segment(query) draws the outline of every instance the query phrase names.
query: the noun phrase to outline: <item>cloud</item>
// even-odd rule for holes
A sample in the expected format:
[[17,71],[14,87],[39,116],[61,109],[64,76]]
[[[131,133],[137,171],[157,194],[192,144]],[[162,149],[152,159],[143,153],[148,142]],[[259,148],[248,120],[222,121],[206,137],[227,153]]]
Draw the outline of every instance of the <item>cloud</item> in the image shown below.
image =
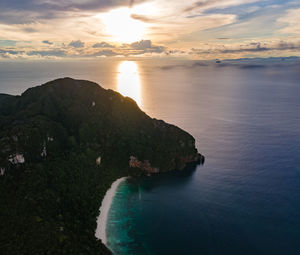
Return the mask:
[[42,40],[42,43],[50,45],[54,45],[52,44],[54,43],[48,40],[44,40],[43,42]]
[[75,41],[70,42],[68,46],[76,48],[83,48],[84,46],[84,42],[83,42],[79,40]]
[[18,24],[33,24],[37,23],[50,22],[58,19],[62,20],[67,19],[70,15],[79,16],[83,16],[87,13],[94,14],[107,11],[113,9],[113,8],[128,7],[131,5],[140,3],[148,0],[138,0],[134,1],[126,0],[79,0],[66,0],[62,1],[52,0],[9,0],[11,1],[2,0],[0,3],[0,23],[13,25]]
[[230,6],[241,5],[256,2],[259,0],[201,0],[203,1],[198,1],[187,7],[182,11],[185,12],[190,12],[194,10],[203,10],[213,8],[226,8]]
[[293,42],[288,42],[282,41],[278,44],[277,45],[277,49],[280,50],[296,50],[300,49],[300,41],[295,43]]
[[196,33],[210,29],[220,27],[231,24],[237,21],[237,16],[233,14],[206,14],[204,15],[198,15],[193,19],[185,17],[187,15],[179,15],[176,17],[157,18],[155,23],[151,23],[151,32],[150,36],[157,38],[161,41],[188,40],[189,42],[194,35],[197,42],[198,40]]
[[49,10],[39,10],[29,9],[23,8],[25,9],[21,9],[1,8],[1,4],[0,2],[0,9],[1,9],[0,16],[0,23],[13,25],[14,24],[34,24],[35,22],[54,19],[60,17],[61,13]]
[[257,52],[268,51],[272,49],[264,46],[263,45],[262,47],[260,42],[257,43],[253,43],[249,44],[255,47],[248,47],[244,48],[243,46],[237,49],[226,49],[220,50],[220,53],[225,53],[223,54],[231,53],[248,52]]
[[[95,48],[114,48],[107,45],[100,41],[106,41],[110,44],[109,39],[113,40],[108,29],[103,22],[102,17],[105,12],[122,7],[132,7],[132,13],[131,18],[143,23],[145,28],[144,38],[162,42],[164,44],[171,40],[181,39],[185,36],[189,36],[193,33],[234,23],[238,18],[236,14],[228,13],[223,14],[210,12],[199,15],[192,19],[186,19],[187,13],[183,14],[179,11],[197,2],[196,0],[186,1],[174,0],[171,5],[168,0],[100,0],[66,0],[62,1],[52,0],[12,0],[10,1],[0,1],[0,34],[3,39],[20,40],[26,40],[31,41],[37,44],[43,38],[47,38],[58,43],[63,39],[70,42],[71,41],[78,38],[85,41],[85,45],[81,46],[72,42],[69,46],[75,48],[81,48],[94,42],[99,39],[99,43],[95,43]],[[208,1],[203,1],[206,5],[215,6],[224,6],[227,4],[242,4],[242,0],[212,0]],[[148,52],[161,53],[164,51],[164,47],[154,47],[148,48]],[[249,2],[250,0],[243,1]]]
[[100,42],[102,43],[97,43],[93,45],[93,48],[115,48],[115,46],[106,42]]
[[162,46],[158,46],[154,45],[153,46],[151,40],[140,40],[142,41],[135,42],[130,44],[130,47],[135,50],[139,50],[143,52],[144,53],[148,52],[149,53],[161,53],[165,51],[166,47]]
[[25,10],[44,11],[49,11],[53,10],[60,11],[65,11],[77,9],[80,10],[98,10],[96,11],[106,10],[111,8],[122,7],[129,7],[136,3],[140,3],[144,0],[120,0],[116,1],[110,0],[66,0],[62,1],[52,0],[30,0],[26,1],[22,0],[14,0],[10,1],[0,1],[0,8],[3,9]]
[[[295,55],[294,53],[300,51],[300,41],[279,41],[275,43],[273,42],[257,42],[251,41],[242,45],[238,43],[234,44],[230,42],[227,44],[202,44],[202,47],[196,48],[191,48],[191,50],[174,49],[166,48],[165,46],[153,44],[151,40],[143,40],[128,44],[114,45],[114,48],[95,48],[93,44],[88,44],[84,47],[79,48],[69,47],[63,44],[61,48],[51,49],[49,50],[42,46],[38,48],[31,44],[24,44],[21,51],[18,46],[3,46],[0,50],[0,58],[47,58],[51,57],[58,58],[86,58],[109,57],[124,56],[122,57],[145,56],[190,56],[199,59],[199,58],[204,59],[244,58],[251,55],[255,57],[260,56],[276,56],[276,52],[280,53],[283,56]],[[206,65],[206,64],[202,62],[196,62],[189,67],[193,68]],[[261,68],[255,64],[254,66],[241,66],[241,68]],[[175,66],[168,66],[161,68],[165,70],[175,68]],[[47,45],[51,45],[51,41],[45,40]],[[225,67],[226,63],[225,63],[218,64]],[[283,51],[288,53],[283,55]]]
[[0,46],[16,46],[17,41],[13,40],[0,40]]
[[[118,46],[114,46],[113,50],[109,49],[106,49],[89,53],[84,56],[88,57],[93,57],[104,56],[108,57],[119,56],[132,56],[158,54],[166,54],[166,47],[157,45],[153,45],[151,40],[142,40],[140,41],[134,42],[130,44],[123,44]],[[106,43],[103,43],[102,46],[106,45]],[[94,49],[97,47],[93,47]]]
[[131,14],[131,18],[141,21],[145,23],[156,23],[159,21],[156,19],[148,17],[145,15]]
[[12,55],[16,55],[24,53],[24,51],[9,50],[6,50],[0,49],[0,54],[6,54],[7,53]]
[[152,44],[151,40],[140,40],[142,41],[135,42],[130,44],[130,45],[133,49],[140,50],[144,50],[152,47]]
[[[159,54],[167,55],[168,52],[164,46],[156,45],[152,44],[151,40],[143,40],[129,44],[113,45],[105,42],[99,43],[99,45],[92,44],[88,44],[83,48],[84,43],[79,40],[77,41],[73,41],[67,45],[63,43],[61,44],[61,48],[50,49],[46,49],[45,46],[39,46],[39,49],[33,45],[24,45],[24,51],[17,50],[17,47],[12,47],[9,49],[0,49],[0,58],[10,58],[14,57],[25,58],[47,58],[51,57],[60,58],[86,58],[107,57],[124,56],[122,57],[139,56],[151,56]],[[48,40],[44,40],[43,43],[47,45],[53,45],[54,43]],[[57,42],[56,45],[60,45]]]
[[289,9],[284,16],[283,16],[276,20],[280,24],[285,26],[281,29],[280,30],[281,33],[288,34],[300,34],[300,8],[296,9]]
[[[215,62],[202,62],[196,61],[198,62],[187,62],[183,64],[173,65],[167,65],[161,66],[158,68],[165,71],[170,70],[177,68],[185,68],[189,69],[194,68],[205,67],[210,66],[215,64]],[[248,63],[250,64],[245,63],[233,62],[228,62],[222,63],[221,60],[219,64],[219,61],[216,66],[219,67],[228,67],[228,66],[241,68],[242,69],[255,69],[268,67],[266,65],[262,64],[254,64]]]
[[209,1],[207,0],[205,1],[200,1],[196,2],[192,5],[184,9],[184,12],[189,12],[195,9],[207,7],[213,6],[215,4],[221,2],[218,0],[213,0]]
[[278,43],[272,44],[257,42],[252,42],[248,44],[236,46],[237,45],[230,46],[222,45],[218,45],[218,48],[204,49],[196,48],[192,48],[190,54],[202,55],[207,54],[213,55],[214,54],[229,54],[260,53],[264,52],[283,51],[296,51],[300,50],[300,41],[298,42],[289,42],[281,41]]
[[276,51],[295,50],[299,50],[300,48],[300,43],[294,43],[281,41],[280,43],[273,45],[267,46],[269,45],[261,46],[261,43],[259,42],[255,44],[256,46],[252,48],[251,46],[251,48],[245,47],[247,48],[242,47],[238,49],[226,49],[219,51],[222,53],[231,53],[250,52],[257,52],[272,51]]
[[48,50],[44,51],[43,50],[39,51],[31,51],[27,52],[27,55],[30,56],[36,56],[47,57],[49,56],[62,57],[66,56],[66,52],[62,50]]
[[28,28],[24,28],[23,30],[28,33],[32,33],[37,32],[37,30],[31,27],[26,27]]

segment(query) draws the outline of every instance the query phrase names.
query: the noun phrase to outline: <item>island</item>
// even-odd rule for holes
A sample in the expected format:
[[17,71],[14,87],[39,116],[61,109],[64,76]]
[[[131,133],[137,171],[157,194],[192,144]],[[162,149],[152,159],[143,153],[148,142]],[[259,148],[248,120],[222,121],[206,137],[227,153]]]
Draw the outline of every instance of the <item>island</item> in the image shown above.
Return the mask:
[[139,108],[135,101],[112,90],[107,90],[92,82],[64,77],[27,90],[20,96],[0,94],[0,239],[1,254],[111,254],[108,248],[95,238],[96,220],[103,197],[114,181],[122,177],[131,176],[151,175],[174,170],[183,170],[187,164],[195,164],[203,162],[204,158],[195,147],[195,140],[190,134],[175,126],[150,117]]

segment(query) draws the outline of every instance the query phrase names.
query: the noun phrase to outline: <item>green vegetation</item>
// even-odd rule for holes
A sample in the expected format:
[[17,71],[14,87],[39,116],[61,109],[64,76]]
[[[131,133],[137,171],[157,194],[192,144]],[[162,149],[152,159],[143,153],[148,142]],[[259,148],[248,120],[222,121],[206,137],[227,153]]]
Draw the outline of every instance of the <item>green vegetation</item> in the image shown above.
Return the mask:
[[[183,168],[187,163],[199,160],[201,156],[196,152],[194,138],[179,128],[151,118],[141,111],[133,100],[111,90],[106,90],[94,83],[66,78],[53,81],[41,86],[29,89],[20,96],[12,96],[0,94],[0,168],[6,172],[0,178],[0,254],[110,254],[109,250],[95,237],[96,221],[103,196],[114,180],[123,176],[144,174],[143,170],[129,167],[129,156],[134,156],[140,160],[149,160],[152,166],[164,171]],[[98,157],[102,157],[100,166],[95,163]]]

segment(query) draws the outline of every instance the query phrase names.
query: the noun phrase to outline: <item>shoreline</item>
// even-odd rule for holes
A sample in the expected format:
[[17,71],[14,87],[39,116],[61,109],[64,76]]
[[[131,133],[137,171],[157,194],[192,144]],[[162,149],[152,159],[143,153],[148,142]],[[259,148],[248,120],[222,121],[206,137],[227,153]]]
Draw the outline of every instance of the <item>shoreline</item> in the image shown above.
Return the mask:
[[99,210],[100,213],[97,219],[97,225],[95,233],[96,238],[101,240],[104,245],[106,245],[107,244],[106,229],[108,215],[111,205],[114,196],[117,189],[121,182],[125,181],[128,177],[122,177],[113,182],[111,186],[107,191],[102,201],[101,206]]

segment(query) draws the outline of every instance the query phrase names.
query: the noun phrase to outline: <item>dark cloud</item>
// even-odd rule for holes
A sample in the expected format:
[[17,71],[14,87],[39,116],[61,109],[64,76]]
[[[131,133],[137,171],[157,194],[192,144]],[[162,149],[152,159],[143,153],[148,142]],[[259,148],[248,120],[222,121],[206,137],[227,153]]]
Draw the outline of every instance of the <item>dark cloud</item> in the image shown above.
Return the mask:
[[201,14],[195,14],[197,15],[192,15],[186,16],[186,18],[191,19],[201,16],[203,15]]
[[42,40],[42,43],[50,45],[54,45],[52,44],[54,43],[48,40],[44,40],[43,42]]
[[121,53],[115,52],[111,50],[102,50],[91,54],[87,54],[73,55],[73,54],[63,50],[58,49],[50,50],[37,50],[25,52],[25,51],[10,50],[0,49],[0,57],[6,58],[10,58],[9,54],[10,55],[13,55],[19,57],[31,56],[44,57],[67,57],[74,58],[87,57],[89,58],[102,56],[111,57],[118,55],[122,55]]
[[[181,12],[185,13],[186,12],[190,12],[199,9],[206,9],[204,10],[215,8],[226,7],[240,5],[245,5],[249,4],[247,2],[243,3],[238,1],[237,2],[233,1],[232,2],[227,0],[201,0],[192,4],[188,7],[182,10],[184,11]],[[203,15],[201,14],[198,14],[194,15],[188,16],[188,18],[193,18]]]
[[[134,42],[130,44],[122,44],[121,46],[117,47],[104,42],[94,45],[93,44],[93,48],[104,48],[104,49],[93,53],[85,55],[85,57],[93,57],[104,56],[108,57],[119,56],[133,56],[146,54],[151,53],[161,53],[165,52],[165,47],[163,46],[153,45],[151,41],[152,40],[142,40],[140,41]],[[112,48],[113,46],[113,50],[107,48]]]
[[165,54],[168,55],[183,54],[187,53],[186,52],[182,50],[169,50],[165,51]]
[[69,11],[75,12],[86,11],[93,11],[97,12],[104,11],[115,8],[120,7],[129,7],[134,4],[143,2],[148,0],[90,0],[88,1],[70,0],[59,1],[55,0],[10,0],[8,1],[4,0],[0,0],[0,22],[8,24],[24,24],[33,23],[39,20],[46,19],[51,19],[63,15],[64,12]]
[[228,48],[224,45],[223,44],[222,49],[214,49],[208,50],[198,49],[192,48],[190,54],[195,54],[199,55],[208,54],[213,54],[217,53],[224,54],[247,53],[263,52],[272,51],[296,50],[300,50],[300,42],[295,43],[285,42],[283,41],[279,43],[274,45],[263,44],[259,42],[255,42],[251,43],[248,45],[241,45],[240,47],[236,48]]
[[93,48],[115,48],[115,46],[111,44],[104,42],[100,42],[102,43],[97,43],[93,45]]
[[135,42],[131,44],[130,45],[130,46],[132,49],[142,51],[144,53],[160,53],[164,52],[166,48],[164,46],[160,46],[152,45],[152,44],[151,40],[140,40],[142,41]]
[[[141,40],[141,41],[130,43],[132,44],[122,44],[122,45],[118,47],[114,46],[113,50],[109,49],[104,49],[88,55],[85,56],[88,57],[93,57],[104,56],[108,57],[119,56],[132,56],[141,55],[149,53],[162,53],[167,49],[163,46],[153,45],[151,41],[149,40]],[[108,48],[113,46],[105,42],[101,42],[103,43],[99,43],[98,47],[94,47],[95,45],[92,47],[95,48]]]
[[27,52],[27,55],[30,56],[39,56],[44,57],[51,56],[62,57],[66,56],[66,52],[62,50],[52,50],[44,51],[40,50],[42,51],[33,51]]
[[79,40],[75,41],[73,41],[68,44],[68,46],[76,48],[83,48],[84,46],[84,42],[83,42]]
[[217,53],[216,52],[215,50],[205,50],[196,48],[192,48],[190,53],[188,54],[200,54],[198,55],[203,54]]
[[16,55],[24,53],[24,51],[9,50],[6,50],[0,49],[0,54],[7,54]]
[[129,6],[132,2],[129,0],[104,0],[98,1],[100,0],[81,1],[67,0],[62,1],[52,0],[45,1],[41,0],[11,0],[9,1],[1,1],[0,8],[6,9],[23,10],[70,10],[79,9],[84,10],[103,9],[112,8],[118,6]]
[[33,28],[30,27],[26,28],[25,28],[22,30],[28,33],[32,33],[37,32],[37,30]]
[[28,9],[30,10],[22,9],[18,10],[14,9],[1,9],[1,1],[0,3],[0,23],[7,24],[33,24],[42,20],[48,20],[66,16],[61,12],[57,11],[45,10],[40,10]]
[[[224,2],[224,0],[202,0],[204,1],[200,1],[196,2],[192,5],[184,9],[183,12],[187,12],[192,11],[195,9],[209,7],[213,6],[218,3]],[[193,16],[189,16],[189,18],[193,18]],[[196,17],[199,15],[193,15]]]
[[257,47],[253,48],[246,48],[232,49],[228,49],[220,50],[220,53],[225,53],[223,54],[232,53],[249,52],[262,52],[266,51],[275,50],[274,48],[261,47],[259,44]]
[[131,18],[141,21],[145,23],[156,23],[159,22],[155,19],[150,18],[144,15],[132,14],[131,13]]
[[140,40],[142,41],[135,42],[129,45],[134,49],[139,50],[144,50],[152,47],[152,43],[151,40]]
[[[53,50],[51,46],[50,49],[43,49],[46,47],[42,47],[39,49],[29,49],[25,51],[18,51],[14,46],[10,46],[10,48],[4,48],[0,49],[0,57],[14,57],[12,55],[23,58],[30,57],[58,57],[81,58],[89,58],[105,56],[106,57],[123,56],[125,57],[142,55],[146,54],[158,54],[162,53],[167,55],[167,53],[173,54],[178,53],[184,53],[181,51],[174,51],[168,50],[163,46],[155,45],[149,40],[143,40],[129,44],[123,44],[119,46],[115,46],[105,42],[101,42],[90,47],[84,47],[84,42],[77,40],[78,41],[73,41],[68,44],[62,43],[62,46],[60,48],[56,47]],[[47,40],[43,40],[42,43],[48,46],[55,45],[52,41]],[[8,47],[8,45],[3,45],[3,47]],[[69,48],[71,47],[75,49]]]
[[259,42],[257,43],[251,43],[250,45],[254,46],[256,47],[246,48],[242,47],[238,49],[226,49],[219,51],[222,53],[233,53],[252,52],[263,52],[268,51],[287,50],[300,50],[300,43],[293,43],[281,42],[278,44],[273,46],[269,46],[267,45],[261,46],[261,43]]
[[[25,52],[21,52],[16,50],[12,50],[8,51],[7,49],[0,51],[1,57],[7,57],[8,54],[15,55],[20,55],[19,57],[33,56],[42,57],[54,57],[87,58],[99,57],[130,56],[134,56],[146,54],[159,53],[165,53],[167,52],[165,47],[152,44],[151,40],[143,40],[129,44],[124,44],[118,47],[105,42],[96,43],[91,47],[84,47],[84,42],[77,40],[78,41],[73,41],[68,44],[63,43],[61,48],[50,49],[46,50],[41,49],[37,50],[29,50]],[[48,40],[45,40],[41,42],[47,45],[53,45],[54,43]],[[72,47],[76,49],[76,53],[68,47]]]
[[277,44],[278,49],[287,50],[299,50],[300,48],[300,42],[296,43],[293,43],[281,41],[278,45]]

